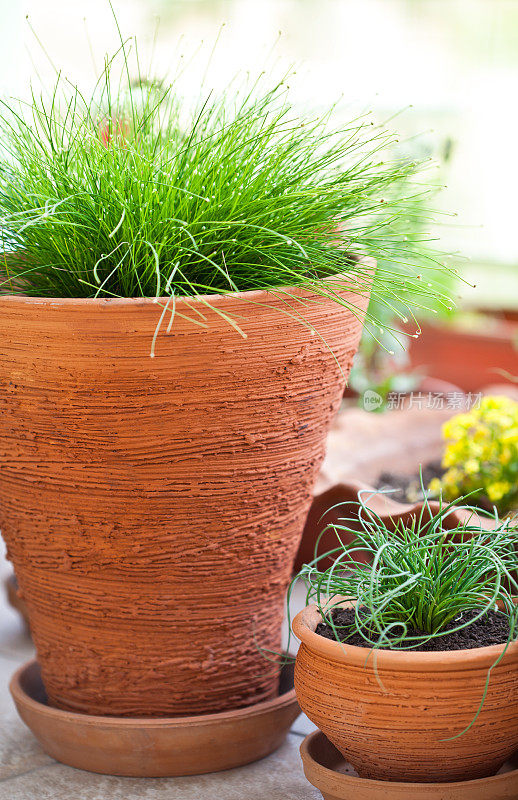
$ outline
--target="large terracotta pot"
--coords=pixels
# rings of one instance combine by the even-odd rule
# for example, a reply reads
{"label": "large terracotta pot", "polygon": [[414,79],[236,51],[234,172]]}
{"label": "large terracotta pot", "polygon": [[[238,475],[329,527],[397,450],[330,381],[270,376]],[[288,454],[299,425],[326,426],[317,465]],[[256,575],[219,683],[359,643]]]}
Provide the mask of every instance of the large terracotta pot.
{"label": "large terracotta pot", "polygon": [[[24,598],[50,703],[59,708],[97,714],[141,716],[207,713],[241,707],[275,696],[278,673],[260,648],[279,650],[284,597],[332,417],[337,410],[361,330],[361,321],[343,305],[299,289],[290,294],[255,292],[207,298],[214,310],[201,299],[178,300],[171,332],[166,335],[167,318],[157,340],[155,358],[150,358],[151,343],[162,309],[149,299],[41,299],[13,296],[0,298],[1,382],[0,445],[0,523]],[[367,296],[342,292],[344,302],[366,308]],[[248,338],[241,338],[224,316],[231,315]]]}
{"label": "large terracotta pot", "polygon": [[512,643],[497,666],[493,668],[487,694],[480,714],[470,730],[452,741],[473,719],[481,701],[488,672],[503,650],[503,645],[447,652],[378,651],[375,659],[369,650],[328,640],[316,634],[315,629],[321,618],[316,606],[309,606],[297,615],[293,622],[293,631],[301,641],[295,667],[295,688],[300,707],[354,767],[361,777],[389,781],[414,781],[431,782],[470,780],[493,775],[518,748],[518,727],[516,717],[518,698],[518,642]]}

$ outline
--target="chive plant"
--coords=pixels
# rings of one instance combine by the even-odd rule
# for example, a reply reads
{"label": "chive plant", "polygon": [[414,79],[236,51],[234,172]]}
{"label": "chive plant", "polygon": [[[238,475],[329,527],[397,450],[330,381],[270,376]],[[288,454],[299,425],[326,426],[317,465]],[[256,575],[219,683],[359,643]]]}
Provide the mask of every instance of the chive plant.
{"label": "chive plant", "polygon": [[218,94],[206,90],[192,103],[182,99],[177,79],[167,84],[150,80],[138,70],[131,76],[127,50],[122,43],[124,86],[118,89],[114,71],[118,56],[107,61],[94,92],[88,96],[59,77],[50,96],[33,94],[30,103],[3,102],[0,123],[0,228],[4,255],[0,267],[0,292],[47,297],[164,297],[174,307],[176,298],[240,291],[300,286],[342,301],[335,290],[345,287],[364,293],[372,275],[359,258],[365,254],[381,261],[372,294],[390,304],[414,300],[417,292],[422,303],[441,294],[423,275],[426,269],[444,274],[445,267],[415,232],[415,197],[425,198],[429,189],[419,184],[420,164],[393,155],[394,135],[363,117],[339,125],[336,106],[316,115],[298,115],[290,101],[286,79],[272,86],[264,75]]}
{"label": "chive plant", "polygon": [[[346,645],[348,636],[358,633],[368,646],[376,649],[385,648],[410,650],[430,640],[445,636],[468,626],[496,607],[509,619],[510,639],[518,637],[518,609],[512,600],[517,591],[518,556],[516,520],[494,518],[495,530],[487,530],[480,524],[480,510],[465,508],[473,513],[466,521],[451,530],[445,529],[444,520],[458,506],[454,504],[443,505],[434,513],[425,501],[420,512],[405,522],[400,520],[392,529],[361,500],[353,517],[346,517],[338,524],[331,526],[337,537],[336,547],[304,566],[297,577],[303,580],[307,588],[306,603],[314,602],[338,639]],[[336,627],[331,610],[343,606],[346,601],[354,601],[354,619],[347,631]],[[319,562],[330,557],[334,561],[327,569],[319,569]],[[355,559],[360,553],[367,554],[368,564]],[[352,526],[353,519],[360,522],[359,530]]]}
{"label": "chive plant", "polygon": [[[467,506],[459,506],[472,514],[464,522],[451,529],[445,529],[444,519],[467,498],[445,505],[441,501],[438,512],[433,512],[426,499],[419,514],[391,528],[360,499],[354,514],[331,526],[337,537],[337,546],[304,566],[292,582],[288,595],[288,615],[291,591],[297,580],[302,579],[307,587],[306,604],[315,602],[323,619],[330,625],[337,640],[346,649],[348,637],[358,633],[374,656],[374,669],[380,688],[384,688],[377,664],[377,652],[386,648],[409,651],[426,642],[468,627],[492,610],[499,609],[509,622],[508,640],[488,670],[480,704],[468,726],[450,738],[455,739],[463,735],[476,722],[486,698],[492,671],[501,660],[512,640],[518,639],[518,608],[513,599],[518,592],[518,518],[499,520],[496,509],[493,516]],[[333,618],[333,610],[344,606],[348,602],[354,603],[354,620],[346,626],[337,626]],[[493,519],[494,529],[488,530],[481,524],[480,517]],[[327,569],[319,570],[319,561],[331,557],[334,561]],[[369,563],[355,561],[359,553],[373,560]],[[314,549],[317,554],[320,537]]]}
{"label": "chive plant", "polygon": [[[433,512],[425,499],[421,512],[391,529],[361,499],[355,510],[354,514],[327,528],[336,531],[337,546],[304,566],[292,582],[288,595],[288,617],[291,591],[298,580],[302,579],[307,587],[306,604],[315,602],[322,617],[331,627],[337,640],[346,650],[348,637],[358,634],[369,648],[366,661],[372,652],[375,675],[380,687],[385,691],[378,665],[377,654],[383,649],[411,650],[426,642],[468,627],[492,610],[498,609],[509,621],[508,639],[487,672],[480,703],[467,727],[448,739],[456,739],[468,731],[476,721],[486,700],[492,671],[502,659],[512,641],[518,639],[518,607],[513,600],[518,592],[518,518],[499,520],[496,509],[492,518],[494,530],[486,530],[479,518],[492,516],[468,506],[459,506],[470,513],[465,522],[451,529],[445,529],[444,519],[467,498],[445,505],[441,502],[438,512]],[[332,610],[343,607],[349,602],[355,603],[353,621],[346,626],[336,625]],[[330,557],[334,562],[326,569],[318,569],[319,562]],[[369,563],[357,562],[359,553],[373,560]],[[314,549],[317,554],[320,537]]]}

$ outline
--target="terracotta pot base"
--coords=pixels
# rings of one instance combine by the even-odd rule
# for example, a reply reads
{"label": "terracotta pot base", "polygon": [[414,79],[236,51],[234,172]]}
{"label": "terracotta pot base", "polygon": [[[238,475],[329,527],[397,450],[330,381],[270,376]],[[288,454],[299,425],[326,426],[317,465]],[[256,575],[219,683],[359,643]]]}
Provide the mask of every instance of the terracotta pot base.
{"label": "terracotta pot base", "polygon": [[19,714],[48,754],[59,761],[73,767],[103,774],[138,777],[168,777],[208,773],[238,767],[265,757],[280,746],[300,712],[293,687],[293,664],[282,669],[279,694],[276,698],[240,710],[191,717],[127,718],[95,716],[59,710],[48,705],[38,662],[33,659],[17,671],[10,682],[10,690]]}
{"label": "terracotta pot base", "polygon": [[321,732],[317,731],[304,739],[300,749],[305,775],[309,782],[321,791],[324,800],[516,800],[518,788],[518,752],[501,769],[495,776],[476,780],[442,783],[407,783],[366,779],[358,777],[353,768]]}

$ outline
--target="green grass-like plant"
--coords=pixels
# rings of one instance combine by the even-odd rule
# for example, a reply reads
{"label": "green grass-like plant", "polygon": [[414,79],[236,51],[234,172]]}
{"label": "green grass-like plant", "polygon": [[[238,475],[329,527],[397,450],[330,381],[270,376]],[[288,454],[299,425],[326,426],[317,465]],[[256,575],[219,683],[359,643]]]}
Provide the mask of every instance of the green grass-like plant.
{"label": "green grass-like plant", "polygon": [[[31,103],[3,102],[0,123],[0,228],[4,255],[0,262],[0,292],[47,297],[130,297],[177,298],[257,289],[301,286],[341,301],[335,290],[346,287],[363,293],[370,281],[370,269],[357,261],[364,254],[381,260],[373,294],[390,305],[410,302],[413,308],[433,296],[448,302],[422,275],[424,268],[444,274],[440,261],[415,230],[415,198],[428,196],[428,188],[418,184],[420,166],[416,161],[391,155],[395,136],[365,117],[338,125],[336,107],[311,117],[298,114],[290,102],[286,79],[271,87],[264,75],[218,94],[204,89],[193,103],[182,99],[177,79],[166,85],[141,74],[137,56],[135,77],[130,69],[129,47],[123,42],[119,54],[107,62],[91,97],[59,77],[50,95],[33,93]],[[123,81],[117,75],[121,58]]]}
{"label": "green grass-like plant", "polygon": [[[466,507],[471,514],[466,521],[450,530],[445,529],[444,520],[459,506],[454,503],[443,505],[434,513],[426,501],[420,512],[407,523],[399,520],[393,530],[362,501],[355,508],[355,513],[332,526],[337,538],[337,547],[305,565],[297,577],[305,582],[307,589],[306,603],[314,602],[338,635],[330,614],[331,608],[343,606],[345,601],[355,602],[355,618],[350,633],[358,633],[371,648],[412,649],[432,639],[439,638],[473,623],[474,619],[462,620],[464,611],[477,611],[476,620],[498,604],[509,619],[512,639],[518,635],[518,610],[513,601],[512,593],[517,591],[518,552],[516,520],[485,516],[495,521],[495,530],[485,530],[476,515],[484,512]],[[330,555],[334,562],[327,569],[319,569],[319,563]],[[355,561],[360,553],[367,554],[370,563]],[[350,524],[360,521],[359,531]]]}
{"label": "green grass-like plant", "polygon": [[[450,530],[445,530],[444,519],[459,507],[458,503],[442,504],[437,512],[433,512],[426,500],[421,511],[407,523],[399,521],[393,530],[360,499],[359,504],[343,504],[356,507],[354,512],[332,527],[337,537],[337,546],[304,566],[292,582],[288,596],[288,615],[291,591],[300,578],[307,584],[306,604],[315,603],[322,617],[331,627],[340,646],[347,648],[347,638],[357,632],[366,643],[366,662],[372,655],[376,677],[383,690],[382,676],[377,665],[377,653],[386,648],[409,651],[426,642],[467,627],[497,607],[509,619],[509,638],[488,671],[479,706],[468,726],[450,738],[455,739],[463,735],[476,722],[486,698],[492,671],[499,663],[511,642],[518,638],[518,608],[512,600],[518,589],[517,577],[518,571],[517,520],[503,520],[467,506],[459,506],[470,513],[466,521]],[[334,608],[343,607],[349,600],[355,604],[354,623],[347,630],[337,627],[331,613]],[[477,515],[494,520],[495,530],[486,530]],[[318,569],[319,561],[330,557],[335,560],[327,569]],[[357,562],[355,557],[360,554],[372,557],[372,563]],[[318,552],[320,537],[314,548]],[[464,617],[468,610],[476,613]]]}

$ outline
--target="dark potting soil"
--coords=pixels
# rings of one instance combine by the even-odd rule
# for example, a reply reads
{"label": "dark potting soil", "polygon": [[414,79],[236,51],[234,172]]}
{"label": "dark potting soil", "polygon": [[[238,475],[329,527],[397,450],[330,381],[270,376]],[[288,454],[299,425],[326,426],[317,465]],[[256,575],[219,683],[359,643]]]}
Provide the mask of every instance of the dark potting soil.
{"label": "dark potting soil", "polygon": [[[481,618],[461,630],[431,640],[412,648],[413,651],[448,651],[470,649],[505,643],[509,637],[510,627],[508,618],[502,613],[498,611],[490,610]],[[349,608],[345,609],[332,609],[332,620],[337,629],[338,639],[347,644],[368,648],[372,646],[354,629],[354,610]],[[335,633],[328,622],[322,622],[317,625],[316,633],[325,638],[336,641]],[[470,609],[446,626],[446,630],[455,628],[460,622],[475,618],[478,612]],[[424,635],[422,631],[416,630],[409,630],[407,635]],[[400,649],[396,646],[382,648],[394,650]]]}
{"label": "dark potting soil", "polygon": [[[410,475],[406,475],[389,471],[382,471],[375,484],[375,488],[382,490],[390,490],[387,496],[397,502],[414,504],[424,499],[424,494],[421,484],[421,475],[418,471]],[[445,471],[439,460],[422,465],[422,483],[425,489],[433,478],[442,478]],[[493,505],[479,492],[471,496],[467,502],[470,506],[487,511],[492,511]]]}
{"label": "dark potting soil", "polygon": [[[380,475],[376,483],[376,489],[391,490],[388,494],[389,498],[402,503],[415,503],[422,500],[424,496],[421,485],[421,477],[419,471],[410,475],[404,475],[399,473],[388,471],[384,471]],[[434,461],[422,466],[422,482],[425,489],[433,478],[442,478],[444,471],[440,461]]]}

